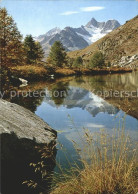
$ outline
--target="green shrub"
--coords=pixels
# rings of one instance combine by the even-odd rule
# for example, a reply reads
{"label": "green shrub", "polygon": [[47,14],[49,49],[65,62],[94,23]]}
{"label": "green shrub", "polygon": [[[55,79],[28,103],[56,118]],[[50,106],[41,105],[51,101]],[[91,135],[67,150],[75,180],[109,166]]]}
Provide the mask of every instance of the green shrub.
{"label": "green shrub", "polygon": [[111,63],[112,62],[108,61],[107,67],[111,67]]}
{"label": "green shrub", "polygon": [[74,65],[75,67],[79,67],[83,65],[83,61],[82,57],[78,56],[80,57],[77,57],[74,61]]}
{"label": "green shrub", "polygon": [[94,53],[90,61],[90,65],[92,68],[99,67],[97,68],[102,68],[104,65],[105,64],[104,59],[104,54],[103,56],[102,52],[98,51]]}
{"label": "green shrub", "polygon": [[67,62],[66,66],[68,67],[72,67],[74,63],[74,59],[73,59],[69,57],[67,57]]}

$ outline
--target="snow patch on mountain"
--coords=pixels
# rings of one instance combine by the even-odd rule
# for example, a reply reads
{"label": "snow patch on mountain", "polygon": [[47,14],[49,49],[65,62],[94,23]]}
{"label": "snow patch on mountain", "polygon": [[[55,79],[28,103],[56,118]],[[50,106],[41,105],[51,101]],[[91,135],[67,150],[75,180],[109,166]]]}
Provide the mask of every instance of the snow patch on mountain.
{"label": "snow patch on mountain", "polygon": [[119,22],[115,20],[109,20],[106,22],[99,22],[94,19],[96,18],[92,18],[84,27],[82,24],[82,26],[78,28],[66,27],[62,30],[61,29],[56,27],[51,30],[50,29],[47,33],[36,38],[36,40],[40,42],[45,52],[45,56],[48,56],[50,48],[56,40],[57,41],[61,41],[61,42],[66,50],[68,51],[72,51],[82,49],[95,42],[116,28],[120,26]]}
{"label": "snow patch on mountain", "polygon": [[52,36],[61,32],[61,29],[57,27],[55,28],[54,28],[50,30],[45,34],[48,36]]}
{"label": "snow patch on mountain", "polygon": [[97,28],[93,26],[92,28],[85,27],[85,30],[91,35],[87,36],[89,35],[85,35],[78,33],[77,34],[85,39],[88,43],[89,44],[91,44],[95,42],[104,36],[108,33],[112,31],[113,30],[108,30],[107,33],[101,33],[101,29],[99,28]]}

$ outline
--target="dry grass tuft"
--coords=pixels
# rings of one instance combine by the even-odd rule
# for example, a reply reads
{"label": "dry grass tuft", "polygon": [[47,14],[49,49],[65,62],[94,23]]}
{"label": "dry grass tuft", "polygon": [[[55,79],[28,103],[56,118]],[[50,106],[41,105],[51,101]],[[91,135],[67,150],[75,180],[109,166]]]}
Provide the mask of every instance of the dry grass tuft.
{"label": "dry grass tuft", "polygon": [[56,69],[55,73],[59,75],[62,75],[67,76],[76,74],[74,73],[76,72],[72,69],[66,68],[59,68],[57,69]]}
{"label": "dry grass tuft", "polygon": [[42,66],[28,65],[24,65],[22,66],[18,66],[12,67],[10,68],[11,72],[15,75],[19,75],[17,76],[20,77],[18,76],[31,79],[41,78],[45,77],[47,74],[47,70]]}
{"label": "dry grass tuft", "polygon": [[[115,130],[113,135],[111,136],[103,131],[94,135],[89,132],[86,129],[84,133],[85,137],[85,141],[83,146],[83,150],[79,151],[81,158],[81,162],[83,163],[84,169],[82,170],[77,167],[75,169],[71,169],[72,172],[70,176],[64,173],[61,175],[64,177],[64,181],[57,182],[56,186],[52,192],[51,190],[51,194],[109,194],[129,194],[133,194],[138,192],[138,188],[136,188],[137,183],[136,180],[137,174],[136,169],[136,151],[131,144],[129,136],[125,135],[124,131]],[[86,155],[88,155],[90,160],[86,159]],[[76,145],[75,143],[76,150],[79,150]]]}

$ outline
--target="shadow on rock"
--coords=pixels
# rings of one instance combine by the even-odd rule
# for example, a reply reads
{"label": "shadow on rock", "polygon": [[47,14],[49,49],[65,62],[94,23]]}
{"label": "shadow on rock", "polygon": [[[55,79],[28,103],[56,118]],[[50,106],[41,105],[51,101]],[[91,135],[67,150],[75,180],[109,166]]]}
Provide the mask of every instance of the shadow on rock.
{"label": "shadow on rock", "polygon": [[[15,133],[9,134],[4,133],[0,135],[1,143],[1,162],[2,168],[1,172],[2,184],[2,188],[1,193],[4,194],[37,194],[41,192],[43,193],[44,192],[49,193],[49,190],[51,186],[53,170],[56,164],[55,160],[56,154],[56,150],[55,145],[50,145],[49,147],[45,144],[39,144],[32,140],[27,139],[25,138],[19,139],[16,135]],[[27,184],[22,184],[24,182]],[[31,183],[30,181],[32,181],[32,185]]]}

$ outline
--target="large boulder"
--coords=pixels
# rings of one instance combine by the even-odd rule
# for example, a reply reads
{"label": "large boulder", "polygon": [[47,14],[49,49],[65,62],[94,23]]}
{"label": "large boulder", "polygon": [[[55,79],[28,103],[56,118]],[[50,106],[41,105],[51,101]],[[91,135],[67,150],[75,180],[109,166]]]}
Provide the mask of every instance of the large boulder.
{"label": "large boulder", "polygon": [[46,123],[40,118],[36,115],[30,111],[16,104],[8,102],[4,100],[0,99],[0,134],[5,133],[10,133],[14,132],[17,136],[19,138],[26,138],[31,140],[35,140],[38,143],[45,143],[48,145],[52,144],[55,142],[57,134],[55,130],[54,130]]}

